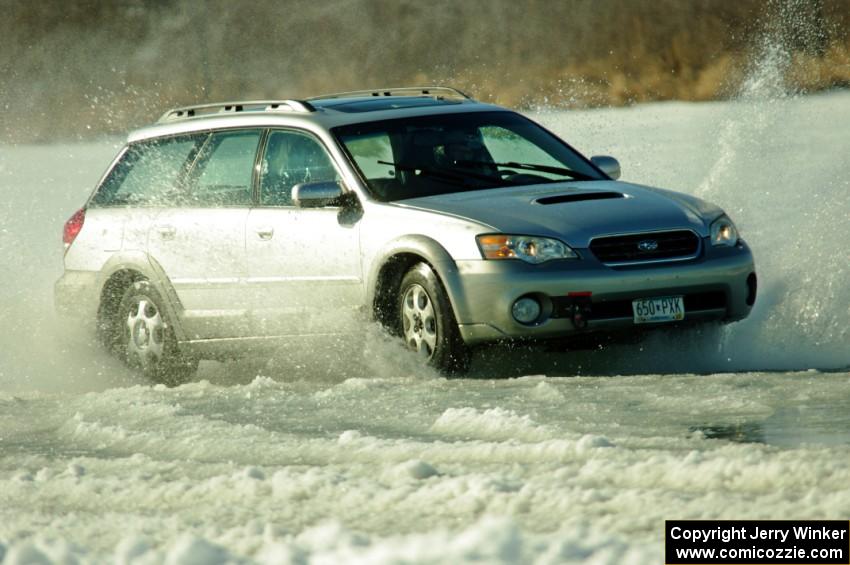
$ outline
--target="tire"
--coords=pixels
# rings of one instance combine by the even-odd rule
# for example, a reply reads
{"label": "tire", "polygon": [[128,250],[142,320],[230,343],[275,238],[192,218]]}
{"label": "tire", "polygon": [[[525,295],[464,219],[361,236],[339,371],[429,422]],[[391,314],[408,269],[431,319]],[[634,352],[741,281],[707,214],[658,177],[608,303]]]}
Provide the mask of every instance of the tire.
{"label": "tire", "polygon": [[131,367],[137,370],[145,377],[154,382],[174,386],[190,380],[197,370],[198,360],[181,354],[174,332],[173,327],[163,306],[164,302],[156,289],[147,281],[136,281],[126,290],[119,305],[114,325],[114,351]]}
{"label": "tire", "polygon": [[432,269],[426,263],[418,263],[409,270],[402,279],[397,297],[397,330],[408,349],[418,352],[423,358],[427,359],[427,364],[434,367],[444,374],[463,374],[469,370],[469,351],[462,339],[447,295],[441,283]]}

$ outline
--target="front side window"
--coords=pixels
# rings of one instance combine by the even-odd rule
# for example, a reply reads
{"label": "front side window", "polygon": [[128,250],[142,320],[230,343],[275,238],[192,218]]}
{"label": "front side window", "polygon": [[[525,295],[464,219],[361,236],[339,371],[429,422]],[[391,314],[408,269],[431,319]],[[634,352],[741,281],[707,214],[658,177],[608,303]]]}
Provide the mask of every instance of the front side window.
{"label": "front side window", "polygon": [[92,199],[92,206],[165,206],[174,204],[180,197],[180,182],[207,134],[195,134],[140,142],[131,144],[119,161],[110,172]]}
{"label": "front side window", "polygon": [[185,205],[207,207],[228,206],[247,206],[252,203],[253,185],[253,173],[256,154],[261,136],[261,130],[220,131],[211,135],[198,155],[197,163],[190,173],[187,185]]}
{"label": "front side window", "polygon": [[323,146],[313,137],[302,132],[278,130],[270,132],[261,168],[260,199],[261,204],[272,206],[292,206],[292,188],[297,184],[309,182],[332,181],[339,180],[339,176]]}
{"label": "front side window", "polygon": [[587,160],[559,139],[530,120],[512,112],[500,111],[434,115],[364,123],[334,128],[333,132],[359,170],[374,197],[383,202],[472,190],[580,180],[598,180],[604,178]]}

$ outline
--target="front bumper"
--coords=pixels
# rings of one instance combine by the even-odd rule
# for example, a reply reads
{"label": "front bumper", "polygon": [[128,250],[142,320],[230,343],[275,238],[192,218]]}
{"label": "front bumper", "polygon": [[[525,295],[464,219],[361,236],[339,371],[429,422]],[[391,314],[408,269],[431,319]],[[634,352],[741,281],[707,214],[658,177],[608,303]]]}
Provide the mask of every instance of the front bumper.
{"label": "front bumper", "polygon": [[[630,305],[633,299],[681,295],[685,297],[685,322],[717,320],[732,321],[745,318],[751,311],[755,298],[755,269],[752,254],[743,241],[733,248],[713,248],[707,246],[701,257],[692,261],[623,268],[608,267],[585,254],[579,261],[555,261],[540,265],[532,265],[519,261],[495,261],[479,260],[458,262],[456,270],[445,281],[463,339],[468,344],[516,338],[546,338],[563,337],[585,332],[615,330],[631,327],[642,329],[665,324],[634,324]],[[536,323],[527,325],[516,321],[511,314],[512,303],[524,295],[531,295],[542,304],[543,313]],[[584,323],[575,321],[569,312],[584,311]],[[571,293],[582,296],[572,298]]]}

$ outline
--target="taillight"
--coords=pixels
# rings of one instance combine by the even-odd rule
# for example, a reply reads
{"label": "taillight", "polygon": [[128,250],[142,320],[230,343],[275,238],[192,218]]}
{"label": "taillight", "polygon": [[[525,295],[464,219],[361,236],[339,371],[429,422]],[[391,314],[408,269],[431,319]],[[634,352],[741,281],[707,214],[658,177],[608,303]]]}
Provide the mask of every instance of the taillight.
{"label": "taillight", "polygon": [[68,219],[64,225],[63,236],[64,249],[67,251],[81,230],[83,226],[85,218],[85,208],[82,208],[77,211]]}

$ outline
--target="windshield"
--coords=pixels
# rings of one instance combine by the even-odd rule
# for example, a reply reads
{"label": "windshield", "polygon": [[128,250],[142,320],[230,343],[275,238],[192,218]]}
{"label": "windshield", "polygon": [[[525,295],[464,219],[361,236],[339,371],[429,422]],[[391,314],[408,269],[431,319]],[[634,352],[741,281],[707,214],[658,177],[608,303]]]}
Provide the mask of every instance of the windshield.
{"label": "windshield", "polygon": [[598,180],[604,178],[587,160],[559,139],[527,118],[512,112],[499,111],[427,116],[364,123],[334,128],[333,132],[344,147],[366,181],[373,196],[383,202],[433,195],[502,187],[581,180]]}

